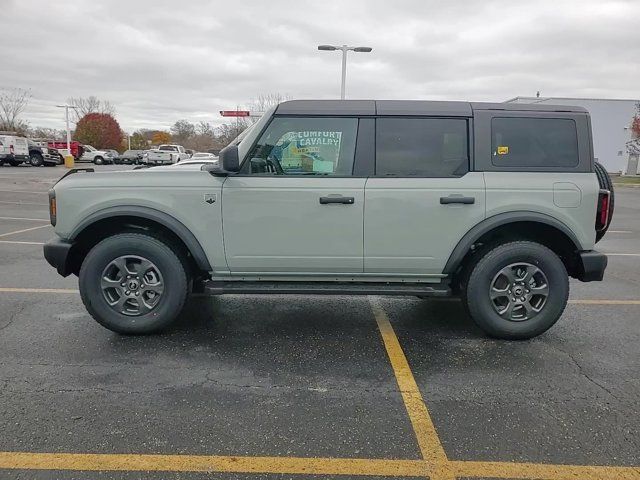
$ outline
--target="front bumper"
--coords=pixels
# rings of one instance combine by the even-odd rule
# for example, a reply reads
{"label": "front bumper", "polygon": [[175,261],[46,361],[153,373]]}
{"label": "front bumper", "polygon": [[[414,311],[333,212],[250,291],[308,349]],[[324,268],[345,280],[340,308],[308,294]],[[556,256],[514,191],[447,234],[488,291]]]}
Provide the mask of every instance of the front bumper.
{"label": "front bumper", "polygon": [[603,281],[604,273],[608,261],[607,256],[599,252],[593,250],[591,251],[586,251],[578,252],[578,266],[576,278],[584,282],[599,281]]}
{"label": "front bumper", "polygon": [[45,243],[43,249],[45,258],[49,264],[55,268],[59,274],[65,277],[72,273],[69,260],[69,254],[72,247],[72,243],[62,239],[60,237],[56,237]]}
{"label": "front bumper", "polygon": [[56,155],[48,154],[43,154],[43,159],[45,163],[60,164],[60,159],[61,158]]}

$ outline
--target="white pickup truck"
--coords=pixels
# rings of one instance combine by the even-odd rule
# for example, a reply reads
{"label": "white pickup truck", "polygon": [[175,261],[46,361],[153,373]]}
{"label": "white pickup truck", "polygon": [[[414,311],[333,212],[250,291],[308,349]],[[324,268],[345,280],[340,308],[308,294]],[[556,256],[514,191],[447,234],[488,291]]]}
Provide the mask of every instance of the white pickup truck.
{"label": "white pickup truck", "polygon": [[170,144],[164,144],[166,145],[161,145],[156,149],[149,150],[144,158],[142,162],[150,165],[173,164],[189,158],[191,157],[186,151],[184,147],[180,145]]}

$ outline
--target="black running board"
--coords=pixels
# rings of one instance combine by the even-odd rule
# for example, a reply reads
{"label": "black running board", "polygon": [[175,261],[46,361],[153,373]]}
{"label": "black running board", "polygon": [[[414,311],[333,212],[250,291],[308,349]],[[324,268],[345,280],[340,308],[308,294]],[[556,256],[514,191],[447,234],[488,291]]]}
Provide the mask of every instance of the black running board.
{"label": "black running board", "polygon": [[321,295],[390,295],[446,297],[451,295],[451,290],[448,285],[438,284],[411,283],[337,282],[282,282],[276,281],[272,282],[264,281],[206,281],[203,286],[203,294],[208,295],[237,294],[298,294]]}

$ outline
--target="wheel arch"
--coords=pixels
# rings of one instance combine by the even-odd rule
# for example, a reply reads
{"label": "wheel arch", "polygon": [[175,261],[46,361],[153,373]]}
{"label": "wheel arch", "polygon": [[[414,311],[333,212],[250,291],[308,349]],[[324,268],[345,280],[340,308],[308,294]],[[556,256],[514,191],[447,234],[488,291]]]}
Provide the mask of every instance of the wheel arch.
{"label": "wheel arch", "polygon": [[[193,267],[202,272],[210,272],[212,268],[201,244],[190,230],[181,222],[174,217],[166,213],[150,207],[140,206],[117,206],[103,209],[93,213],[82,220],[70,234],[68,240],[73,242],[75,251],[73,257],[76,257],[75,264],[79,262],[93,245],[104,238],[105,234],[109,234],[139,229],[154,231],[183,247],[188,255]],[[72,271],[79,269],[79,265],[72,265]]]}
{"label": "wheel arch", "polygon": [[568,226],[555,218],[545,214],[534,212],[521,211],[503,213],[488,218],[479,223],[466,233],[453,250],[444,268],[443,273],[450,275],[456,274],[474,252],[474,246],[494,242],[499,239],[505,241],[516,239],[537,241],[548,247],[561,257],[571,275],[576,269],[574,253],[582,249],[578,239]]}

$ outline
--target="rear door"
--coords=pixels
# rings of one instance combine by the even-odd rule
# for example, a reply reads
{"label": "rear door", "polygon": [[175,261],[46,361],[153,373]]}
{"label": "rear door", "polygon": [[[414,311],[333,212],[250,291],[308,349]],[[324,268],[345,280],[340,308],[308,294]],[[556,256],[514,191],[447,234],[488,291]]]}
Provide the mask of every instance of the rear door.
{"label": "rear door", "polygon": [[29,151],[27,139],[23,137],[13,137],[14,151],[14,155],[18,158],[28,158],[29,154]]}
{"label": "rear door", "polygon": [[376,120],[376,174],[367,181],[365,192],[364,272],[385,275],[440,276],[449,257],[457,243],[469,229],[485,218],[485,186],[482,172],[469,172],[470,159],[469,136],[471,119],[464,117],[447,118],[435,117],[381,117]]}
{"label": "rear door", "polygon": [[230,271],[235,274],[251,273],[311,275],[334,273],[363,273],[363,222],[365,177],[353,177],[353,170],[358,122],[358,118],[318,117],[274,117],[250,152],[243,165],[240,174],[228,177],[223,186],[222,202],[224,238],[226,257]]}

